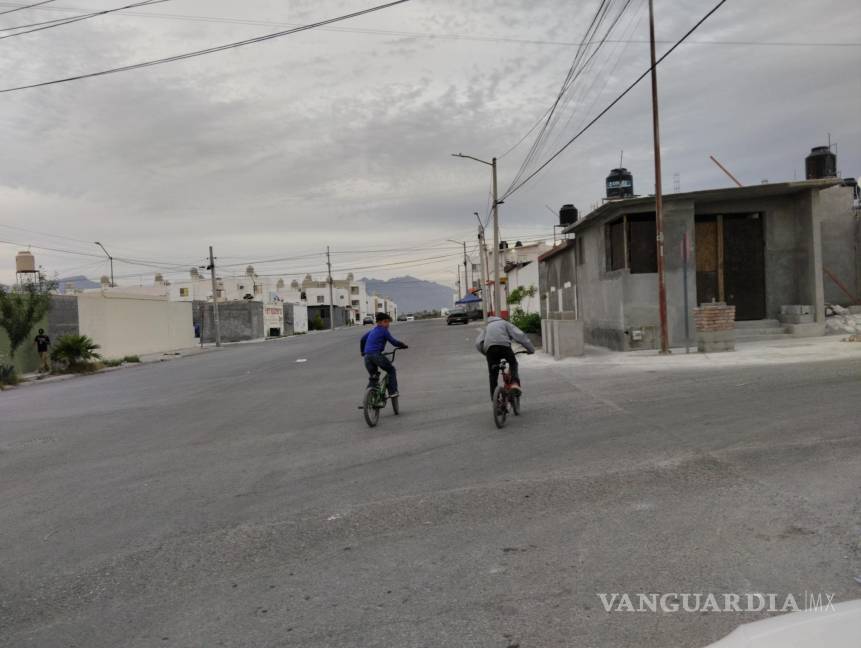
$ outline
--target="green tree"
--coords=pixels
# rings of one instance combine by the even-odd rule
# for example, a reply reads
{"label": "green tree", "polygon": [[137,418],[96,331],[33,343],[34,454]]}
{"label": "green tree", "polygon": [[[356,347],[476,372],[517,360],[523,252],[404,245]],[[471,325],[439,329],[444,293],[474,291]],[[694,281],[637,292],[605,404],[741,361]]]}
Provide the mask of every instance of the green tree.
{"label": "green tree", "polygon": [[537,291],[536,287],[533,285],[526,288],[520,286],[513,290],[509,295],[507,300],[509,304],[516,305],[521,304],[524,298],[533,298]]}
{"label": "green tree", "polygon": [[0,285],[0,325],[6,332],[10,342],[10,356],[13,357],[20,345],[29,338],[33,328],[45,315],[50,308],[51,304],[49,291],[53,288],[53,283],[43,283],[37,284],[26,284],[19,290],[8,290]]}

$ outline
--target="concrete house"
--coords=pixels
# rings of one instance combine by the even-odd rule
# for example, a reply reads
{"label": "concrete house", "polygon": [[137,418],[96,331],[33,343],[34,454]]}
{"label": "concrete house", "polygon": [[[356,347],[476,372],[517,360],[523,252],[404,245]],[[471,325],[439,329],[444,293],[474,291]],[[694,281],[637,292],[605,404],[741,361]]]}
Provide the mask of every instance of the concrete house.
{"label": "concrete house", "polygon": [[[738,329],[758,333],[824,335],[825,303],[848,304],[861,292],[859,213],[852,206],[857,188],[836,178],[810,180],[670,194],[664,196],[664,235],[669,337],[672,346],[685,344],[685,320],[694,338],[693,307],[718,300],[735,306]],[[657,261],[654,197],[631,197],[609,201],[563,230],[572,238],[540,257],[541,314],[550,321],[578,320],[585,342],[618,350],[657,348],[659,344]]]}

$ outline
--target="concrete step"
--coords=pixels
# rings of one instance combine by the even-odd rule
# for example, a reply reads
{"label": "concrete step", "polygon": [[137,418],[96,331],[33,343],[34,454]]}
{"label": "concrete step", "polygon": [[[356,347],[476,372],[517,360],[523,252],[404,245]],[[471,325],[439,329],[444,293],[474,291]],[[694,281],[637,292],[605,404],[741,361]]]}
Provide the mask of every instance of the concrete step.
{"label": "concrete step", "polygon": [[786,333],[773,334],[751,335],[746,334],[740,336],[737,332],[736,337],[736,342],[742,343],[747,342],[766,341],[788,339],[792,338],[792,336]]}
{"label": "concrete step", "polygon": [[787,333],[784,327],[762,327],[762,328],[746,327],[740,328],[736,327],[736,337],[759,336],[775,336],[786,335]]}
{"label": "concrete step", "polygon": [[764,319],[762,320],[736,321],[736,330],[747,329],[767,329],[780,328],[782,331],[782,324],[776,319]]}

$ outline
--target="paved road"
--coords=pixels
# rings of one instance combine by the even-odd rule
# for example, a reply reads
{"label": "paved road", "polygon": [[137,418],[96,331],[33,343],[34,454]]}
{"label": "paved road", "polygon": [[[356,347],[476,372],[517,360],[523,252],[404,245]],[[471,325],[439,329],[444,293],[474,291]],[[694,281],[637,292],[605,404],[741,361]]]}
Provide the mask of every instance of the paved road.
{"label": "paved road", "polygon": [[440,322],[415,322],[392,329],[413,347],[400,356],[402,416],[385,415],[378,428],[367,429],[356,407],[365,378],[357,356],[358,329],[224,349],[196,357],[0,393],[0,646],[59,647],[423,647],[702,646],[756,616],[730,613],[604,613],[597,592],[835,592],[839,601],[861,597],[853,576],[861,573],[861,436],[858,423],[861,369],[858,361],[750,368],[650,372],[594,367],[578,371],[531,357],[524,362],[524,415],[499,432],[491,421],[481,356],[472,352],[473,327],[447,327]]}

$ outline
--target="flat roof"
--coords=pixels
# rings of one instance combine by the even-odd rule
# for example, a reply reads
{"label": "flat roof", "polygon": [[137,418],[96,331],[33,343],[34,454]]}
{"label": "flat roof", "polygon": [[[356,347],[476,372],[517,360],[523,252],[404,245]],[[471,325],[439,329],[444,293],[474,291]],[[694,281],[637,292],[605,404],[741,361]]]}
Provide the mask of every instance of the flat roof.
{"label": "flat roof", "polygon": [[[822,179],[785,182],[702,190],[687,192],[663,194],[664,203],[689,200],[699,201],[736,200],[752,199],[794,194],[812,190],[821,190],[842,184],[841,178],[828,178]],[[621,208],[636,208],[654,205],[655,195],[620,199],[607,201],[581,219],[564,229],[563,233],[573,232]]]}

